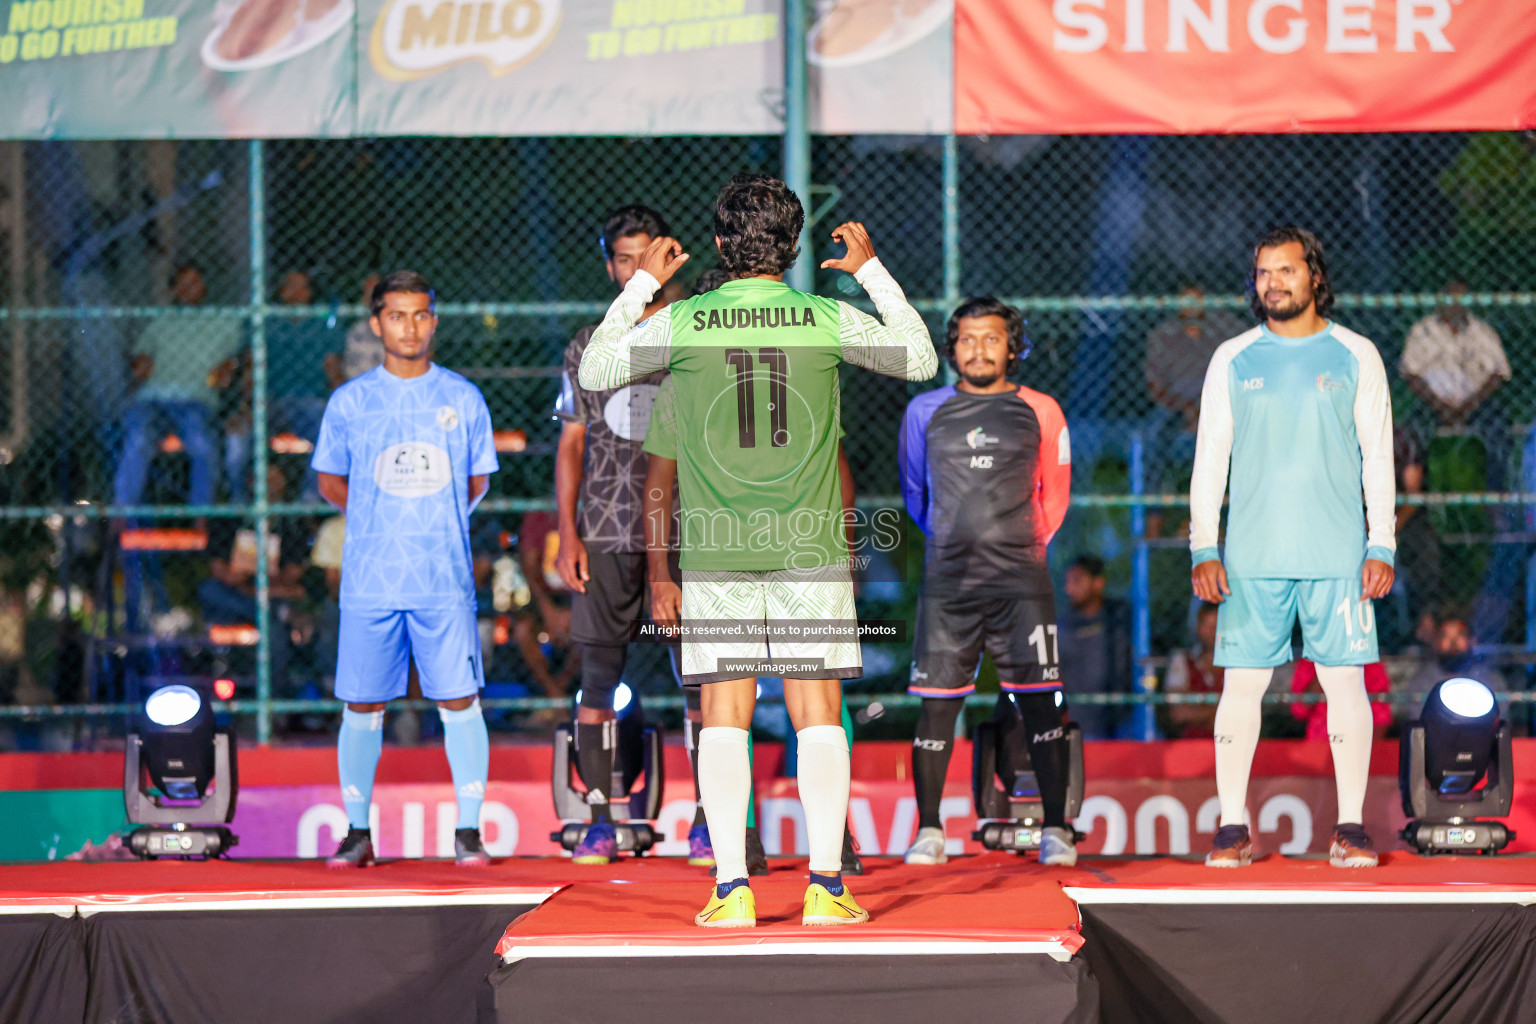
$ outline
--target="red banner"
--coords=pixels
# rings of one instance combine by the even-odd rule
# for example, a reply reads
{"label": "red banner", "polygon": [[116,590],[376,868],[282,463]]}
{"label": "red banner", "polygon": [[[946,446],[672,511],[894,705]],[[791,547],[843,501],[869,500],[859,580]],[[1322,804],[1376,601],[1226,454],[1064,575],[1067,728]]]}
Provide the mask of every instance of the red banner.
{"label": "red banner", "polygon": [[955,29],[956,133],[968,134],[1327,132],[1514,130],[1536,126],[1536,76],[1530,69],[1536,49],[1536,11],[1529,0],[957,0]]}

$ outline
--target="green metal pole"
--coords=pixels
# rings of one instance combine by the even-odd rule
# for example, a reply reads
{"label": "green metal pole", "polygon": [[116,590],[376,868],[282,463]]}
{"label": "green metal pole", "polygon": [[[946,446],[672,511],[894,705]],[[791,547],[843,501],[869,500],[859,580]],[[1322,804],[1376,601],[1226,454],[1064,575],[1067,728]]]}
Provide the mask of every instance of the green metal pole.
{"label": "green metal pole", "polygon": [[257,654],[257,743],[266,745],[271,739],[272,713],[270,581],[268,560],[269,512],[267,482],[268,451],[267,354],[265,323],[267,309],[266,294],[264,179],[263,140],[254,139],[249,143],[250,297],[253,396],[252,403],[253,491],[257,546],[256,573],[256,623],[259,635]]}
{"label": "green metal pole", "polygon": [[[958,159],[956,136],[951,132],[944,137],[942,168],[943,206],[943,265],[944,311],[946,316],[958,306],[961,299],[961,264],[960,245]],[[943,364],[946,383],[953,384],[959,377],[946,359]]]}
{"label": "green metal pole", "polygon": [[959,205],[959,181],[957,143],[956,136],[952,133],[944,137],[942,172],[943,176],[943,222],[944,298],[948,310],[952,310],[960,303],[961,275]]}
{"label": "green metal pole", "polygon": [[808,219],[801,232],[799,257],[786,276],[787,283],[796,290],[809,291],[814,287],[815,260],[809,216],[812,209],[810,190],[810,145],[806,53],[806,0],[786,0],[783,32],[785,52],[783,162],[783,180],[799,197]]}

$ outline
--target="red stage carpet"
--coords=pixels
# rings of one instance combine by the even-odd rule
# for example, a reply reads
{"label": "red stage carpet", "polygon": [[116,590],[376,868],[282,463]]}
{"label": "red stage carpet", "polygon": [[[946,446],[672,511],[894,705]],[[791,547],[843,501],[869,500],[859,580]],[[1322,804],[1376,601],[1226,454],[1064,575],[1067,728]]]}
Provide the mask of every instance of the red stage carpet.
{"label": "red stage carpet", "polygon": [[754,930],[700,929],[692,920],[707,898],[709,880],[699,868],[642,865],[622,872],[606,871],[612,879],[576,881],[512,925],[498,950],[508,961],[530,956],[701,955],[724,953],[821,952],[828,943],[860,946],[866,953],[1044,953],[1066,959],[1081,947],[1078,912],[1052,872],[1007,853],[957,859],[942,868],[916,868],[886,859],[869,860],[867,874],[847,880],[859,901],[872,916],[869,925],[855,928],[803,928],[799,922],[807,870],[805,860],[774,861],[772,874],[752,881],[760,921]]}

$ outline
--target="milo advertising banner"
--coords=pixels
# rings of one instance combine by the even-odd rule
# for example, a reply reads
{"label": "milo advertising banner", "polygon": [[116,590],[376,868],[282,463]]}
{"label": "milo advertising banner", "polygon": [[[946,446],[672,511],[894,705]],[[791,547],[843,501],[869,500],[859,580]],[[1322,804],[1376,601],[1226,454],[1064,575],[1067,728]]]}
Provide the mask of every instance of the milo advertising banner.
{"label": "milo advertising banner", "polygon": [[348,135],[353,130],[354,0],[0,0],[0,138],[130,138]]}
{"label": "milo advertising banner", "polygon": [[359,60],[358,134],[500,135],[583,134],[772,134],[782,130],[773,90],[782,82],[783,26],[780,0],[359,0],[359,45],[367,54]]}
{"label": "milo advertising banner", "polygon": [[[0,0],[0,138],[288,137],[402,135],[515,135],[776,134],[783,129],[783,0]],[[953,0],[841,0],[812,4],[806,43],[811,129],[824,133],[943,133],[952,123]]]}

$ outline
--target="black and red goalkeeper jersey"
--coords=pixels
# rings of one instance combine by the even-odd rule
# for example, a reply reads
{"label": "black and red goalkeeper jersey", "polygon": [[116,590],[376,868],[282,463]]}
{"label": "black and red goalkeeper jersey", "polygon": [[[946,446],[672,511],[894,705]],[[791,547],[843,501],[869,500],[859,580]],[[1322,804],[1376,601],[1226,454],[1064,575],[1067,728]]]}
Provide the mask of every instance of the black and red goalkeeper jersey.
{"label": "black and red goalkeeper jersey", "polygon": [[1061,525],[1070,499],[1070,446],[1066,422],[1058,404],[1048,396],[1024,387],[996,394],[972,394],[949,386],[921,394],[909,403],[903,421],[900,458],[905,507],[928,538],[925,560],[925,591],[934,594],[1045,596],[1052,592],[1045,559],[1047,544]]}

